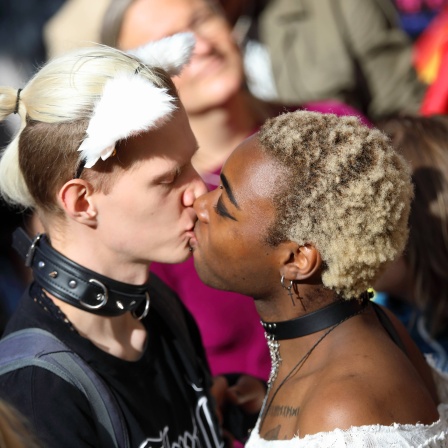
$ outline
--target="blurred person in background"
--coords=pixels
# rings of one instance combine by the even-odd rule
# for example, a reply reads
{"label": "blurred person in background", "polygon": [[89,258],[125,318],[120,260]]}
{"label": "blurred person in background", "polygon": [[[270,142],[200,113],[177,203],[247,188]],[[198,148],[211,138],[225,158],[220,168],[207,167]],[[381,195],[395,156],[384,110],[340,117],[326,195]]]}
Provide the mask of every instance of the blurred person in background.
{"label": "blurred person in background", "polygon": [[[208,0],[220,4],[231,26],[234,39],[241,48],[248,87],[255,97],[268,101],[274,101],[293,106],[313,101],[336,99],[351,105],[367,116],[373,121],[399,113],[418,113],[426,86],[417,78],[412,62],[412,40],[401,27],[396,9],[391,0],[289,0]],[[65,7],[51,20],[46,28],[46,42],[50,55],[74,46],[85,45],[99,36],[96,22],[110,0],[99,0],[93,4],[83,0],[68,0]],[[122,0],[121,7],[126,10],[128,1]]]}
{"label": "blurred person in background", "polygon": [[[35,71],[47,58],[47,52],[42,33],[44,25],[52,15],[56,13],[65,0],[2,0],[0,7],[0,85],[9,85],[19,89],[25,84]],[[30,279],[30,272],[23,265],[11,247],[11,235],[16,226],[23,225],[33,234],[38,230],[34,226],[35,220],[31,220],[29,210],[13,210],[0,199],[0,213],[2,217],[0,227],[0,335],[7,321],[16,307],[19,299]],[[14,114],[0,124],[0,148],[5,147],[19,129],[20,119]]]}
{"label": "blurred person in background", "polygon": [[448,371],[448,116],[441,116],[425,117],[396,117],[381,123],[381,129],[389,136],[396,150],[410,163],[415,191],[410,217],[410,233],[406,248],[402,256],[392,263],[375,284],[375,289],[380,292],[375,299],[389,308],[400,318],[423,353],[429,353],[433,355],[439,368]]}
{"label": "blurred person in background", "polygon": [[412,64],[412,47],[410,37],[400,28],[397,12],[390,0],[271,0],[260,14],[258,21],[259,40],[266,45],[271,59],[273,73],[279,100],[291,104],[333,98],[354,106],[374,121],[399,113],[417,114],[425,91],[425,86],[417,77]]}

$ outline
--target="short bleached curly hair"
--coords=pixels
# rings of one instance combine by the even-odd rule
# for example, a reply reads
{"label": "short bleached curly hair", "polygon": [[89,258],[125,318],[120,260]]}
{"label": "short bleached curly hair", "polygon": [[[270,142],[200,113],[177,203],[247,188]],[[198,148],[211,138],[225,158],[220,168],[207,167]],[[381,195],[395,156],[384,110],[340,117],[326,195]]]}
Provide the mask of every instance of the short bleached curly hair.
{"label": "short bleached curly hair", "polygon": [[277,213],[275,222],[269,232],[268,241],[272,246],[289,239],[301,245],[312,244],[318,249],[324,262],[322,277],[323,284],[347,299],[358,296],[370,287],[384,265],[398,256],[404,249],[408,234],[408,219],[413,192],[408,164],[392,148],[387,137],[377,129],[371,129],[364,125],[355,117],[339,117],[335,115],[304,111],[295,111],[267,120],[258,133],[262,149],[285,169],[285,188],[280,188],[274,199]]}

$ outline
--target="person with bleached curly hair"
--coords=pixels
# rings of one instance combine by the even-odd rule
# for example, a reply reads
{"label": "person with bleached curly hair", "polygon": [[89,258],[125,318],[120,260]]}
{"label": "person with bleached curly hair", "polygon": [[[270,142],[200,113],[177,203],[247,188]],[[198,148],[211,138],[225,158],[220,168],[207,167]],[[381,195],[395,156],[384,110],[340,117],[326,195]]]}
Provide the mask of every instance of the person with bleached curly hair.
{"label": "person with bleached curly hair", "polygon": [[30,421],[33,431],[45,447],[186,447],[222,447],[223,443],[210,393],[211,377],[194,320],[173,292],[154,275],[148,276],[151,261],[178,262],[190,257],[189,242],[197,218],[192,203],[207,188],[190,162],[198,147],[172,79],[189,59],[195,42],[192,33],[183,33],[151,44],[136,56],[103,46],[85,48],[49,61],[21,90],[0,87],[0,120],[15,112],[21,117],[21,129],[2,154],[0,165],[0,193],[9,204],[32,208],[39,217],[45,232],[31,239],[21,228],[14,233],[14,246],[32,269],[34,278],[9,322],[0,345],[0,395]]}
{"label": "person with bleached curly hair", "polygon": [[[258,135],[263,148],[283,164],[289,167],[291,179],[288,194],[281,193],[275,202],[280,214],[273,226],[269,239],[275,245],[286,239],[290,239],[301,245],[312,241],[320,253],[326,266],[322,273],[323,284],[348,298],[357,296],[371,286],[371,281],[385,261],[394,259],[404,248],[408,233],[406,224],[409,213],[412,190],[409,185],[409,169],[389,151],[384,151],[388,143],[380,131],[359,125],[358,119],[354,117],[339,119],[334,115],[298,114],[293,116],[283,115],[276,119],[268,121]],[[295,151],[290,150],[293,141]]]}
{"label": "person with bleached curly hair", "polygon": [[408,232],[407,222],[413,193],[409,167],[390,145],[387,137],[378,130],[368,128],[355,118],[297,110],[268,120],[258,132],[237,147],[221,169],[221,187],[198,198],[193,205],[198,215],[194,237],[190,240],[196,268],[202,280],[211,286],[252,296],[263,325],[271,354],[272,366],[268,389],[260,415],[245,447],[373,447],[446,446],[448,439],[447,379],[428,364],[397,319],[369,300],[369,289],[387,262],[399,256],[405,245]]}

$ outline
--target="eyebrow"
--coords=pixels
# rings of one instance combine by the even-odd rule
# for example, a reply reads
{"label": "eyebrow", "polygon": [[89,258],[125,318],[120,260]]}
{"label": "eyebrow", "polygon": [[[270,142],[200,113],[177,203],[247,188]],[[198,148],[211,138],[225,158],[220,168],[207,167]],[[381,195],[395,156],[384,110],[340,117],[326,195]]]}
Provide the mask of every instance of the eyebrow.
{"label": "eyebrow", "polygon": [[232,190],[228,181],[226,177],[222,172],[220,175],[221,181],[226,192],[232,204],[239,209],[240,209],[238,202],[236,200]]}

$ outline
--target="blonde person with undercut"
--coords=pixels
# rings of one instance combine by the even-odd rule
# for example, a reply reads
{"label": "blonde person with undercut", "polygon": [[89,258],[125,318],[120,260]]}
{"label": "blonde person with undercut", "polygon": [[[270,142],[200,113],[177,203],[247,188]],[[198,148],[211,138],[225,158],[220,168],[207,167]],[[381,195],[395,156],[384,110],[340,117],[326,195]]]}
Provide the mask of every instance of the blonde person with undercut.
{"label": "blonde person with undercut", "polygon": [[268,120],[257,133],[240,144],[222,167],[219,188],[198,198],[194,205],[198,218],[194,236],[190,241],[198,274],[211,287],[252,295],[268,340],[272,361],[267,393],[257,423],[246,444],[246,448],[415,447],[446,447],[448,443],[448,379],[426,361],[404,328],[394,316],[370,300],[369,289],[388,263],[400,256],[406,244],[410,206],[413,192],[408,164],[392,148],[388,139],[381,131],[363,126],[357,118],[298,111]]}
{"label": "blonde person with undercut", "polygon": [[51,60],[21,89],[0,87],[0,120],[17,113],[21,121],[20,130],[3,152],[0,163],[0,194],[11,206],[34,209],[45,231],[30,238],[22,228],[13,234],[13,245],[33,273],[33,281],[25,292],[0,341],[0,395],[26,418],[43,446],[50,448],[105,448],[194,447],[221,448],[223,444],[210,393],[211,378],[196,324],[175,293],[148,270],[152,261],[178,262],[190,257],[189,243],[197,217],[193,207],[194,200],[207,189],[191,163],[197,144],[171,76],[177,75],[188,60],[195,43],[193,35],[186,32],[152,44],[135,56],[104,46],[87,47]]}

